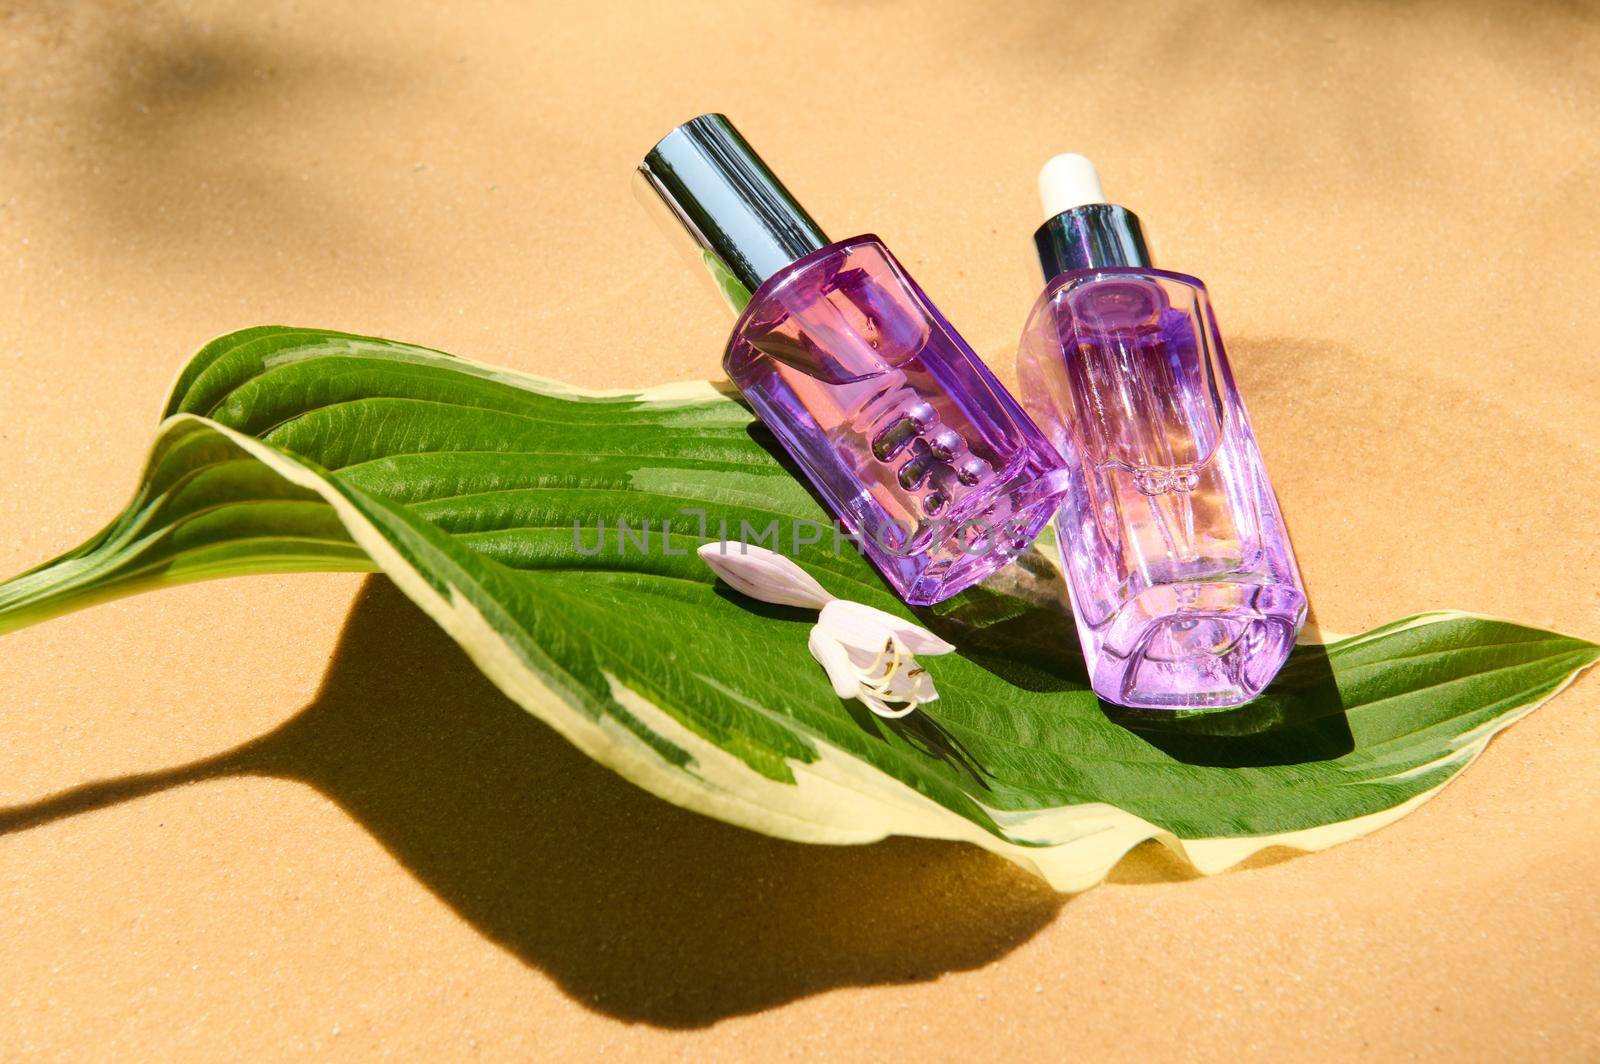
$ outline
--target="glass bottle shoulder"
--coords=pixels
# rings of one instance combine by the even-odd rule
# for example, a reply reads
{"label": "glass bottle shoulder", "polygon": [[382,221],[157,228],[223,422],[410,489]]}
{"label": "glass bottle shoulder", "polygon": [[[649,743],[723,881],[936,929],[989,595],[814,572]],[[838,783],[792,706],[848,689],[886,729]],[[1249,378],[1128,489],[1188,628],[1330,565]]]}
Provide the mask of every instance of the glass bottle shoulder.
{"label": "glass bottle shoulder", "polygon": [[1064,272],[1050,279],[1046,285],[1041,298],[1047,298],[1063,289],[1080,286],[1097,280],[1121,278],[1130,279],[1146,277],[1157,283],[1185,286],[1203,292],[1207,292],[1207,286],[1200,278],[1182,272],[1147,266],[1105,266]]}
{"label": "glass bottle shoulder", "polygon": [[821,247],[768,278],[758,289],[736,323],[724,359],[724,368],[737,383],[758,361],[771,360],[829,384],[846,384],[904,365],[952,330],[883,243],[870,233]]}
{"label": "glass bottle shoulder", "polygon": [[1032,325],[1048,312],[1053,317],[1060,317],[1062,310],[1077,313],[1085,303],[1104,301],[1113,292],[1121,290],[1125,298],[1142,289],[1153,312],[1172,307],[1188,310],[1200,310],[1210,314],[1209,292],[1204,282],[1195,276],[1175,271],[1146,267],[1107,266],[1066,272],[1053,277],[1048,281],[1029,314],[1028,323]]}
{"label": "glass bottle shoulder", "polygon": [[752,324],[770,316],[775,305],[793,304],[793,289],[805,286],[808,279],[814,284],[823,276],[847,267],[852,260],[867,256],[884,259],[899,268],[887,248],[876,234],[866,233],[835,242],[804,255],[769,277],[751,294],[747,304],[736,320],[732,333],[736,337],[748,331]]}

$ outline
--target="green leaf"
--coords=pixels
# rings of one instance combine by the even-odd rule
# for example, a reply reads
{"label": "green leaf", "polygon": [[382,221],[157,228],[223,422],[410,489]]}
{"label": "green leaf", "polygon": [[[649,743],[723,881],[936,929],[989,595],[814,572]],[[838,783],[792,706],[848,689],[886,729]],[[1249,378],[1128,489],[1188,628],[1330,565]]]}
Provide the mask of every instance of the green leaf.
{"label": "green leaf", "polygon": [[[924,661],[943,697],[906,719],[888,722],[836,697],[806,649],[811,614],[750,602],[719,586],[692,550],[704,541],[776,523],[784,542],[828,518],[742,406],[707,384],[592,394],[389,341],[311,330],[259,327],[213,341],[180,374],[138,495],[112,524],[79,549],[0,586],[0,633],[113,596],[211,576],[290,570],[381,570],[428,613],[507,694],[595,759],[671,802],[766,833],[803,841],[854,844],[898,833],[967,840],[1009,857],[1067,891],[1093,885],[1132,845],[1154,837],[1208,873],[1274,844],[1314,850],[1374,829],[1416,807],[1481,753],[1490,737],[1550,697],[1600,654],[1595,644],[1503,621],[1450,612],[1424,614],[1325,645],[1302,645],[1264,696],[1237,711],[1201,714],[1136,713],[1100,703],[1088,689],[1058,574],[1043,549],[1028,553],[993,583],[916,615],[960,650]],[[793,553],[833,593],[909,616],[865,561],[825,540]],[[619,520],[634,532],[629,545],[618,544]]]}

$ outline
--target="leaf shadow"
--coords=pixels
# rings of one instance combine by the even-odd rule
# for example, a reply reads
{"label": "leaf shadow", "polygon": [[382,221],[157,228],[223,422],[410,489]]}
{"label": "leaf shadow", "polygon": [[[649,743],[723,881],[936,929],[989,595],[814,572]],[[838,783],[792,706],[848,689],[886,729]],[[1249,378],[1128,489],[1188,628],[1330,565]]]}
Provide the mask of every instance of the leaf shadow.
{"label": "leaf shadow", "polygon": [[191,765],[86,785],[0,812],[0,835],[189,783],[231,776],[266,775],[306,782],[346,810],[427,887],[481,933],[551,979],[580,1004],[624,1020],[672,1028],[698,1027],[841,986],[915,982],[985,965],[1010,951],[1049,923],[1068,901],[1020,869],[971,846],[901,837],[862,847],[813,846],[776,840],[679,809],[646,793],[593,762],[499,692],[453,642],[383,577],[362,586],[316,699],[281,727],[234,750]]}

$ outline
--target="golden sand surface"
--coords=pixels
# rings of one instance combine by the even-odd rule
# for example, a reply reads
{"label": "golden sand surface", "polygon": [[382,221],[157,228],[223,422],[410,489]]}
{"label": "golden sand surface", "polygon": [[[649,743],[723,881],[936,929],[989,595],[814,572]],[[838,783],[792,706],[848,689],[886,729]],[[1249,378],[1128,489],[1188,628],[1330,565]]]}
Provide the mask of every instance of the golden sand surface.
{"label": "golden sand surface", "polygon": [[[1053,152],[1078,149],[1099,161],[1110,196],[1141,213],[1160,263],[1207,279],[1325,631],[1352,632],[1429,607],[1461,607],[1600,638],[1600,339],[1600,10],[1591,2],[937,3],[70,3],[0,2],[0,570],[11,574],[78,543],[119,508],[135,479],[165,387],[185,357],[213,334],[258,323],[294,323],[385,335],[594,387],[714,377],[729,320],[635,206],[626,181],[639,156],[669,127],[707,109],[729,112],[834,236],[879,232],[1003,377],[1038,284],[1031,250],[1037,165]],[[108,604],[0,640],[0,1056],[143,1059],[325,1056],[765,1059],[814,1054],[846,1059],[1496,1057],[1593,1059],[1600,1054],[1600,679],[1590,676],[1499,739],[1458,783],[1396,827],[1316,856],[1270,855],[1214,879],[1192,878],[1151,846],[1134,852],[1101,888],[1067,899],[975,849],[913,840],[831,849],[775,842],[671,808],[592,765],[504,699],[387,583],[350,575],[231,579]]]}

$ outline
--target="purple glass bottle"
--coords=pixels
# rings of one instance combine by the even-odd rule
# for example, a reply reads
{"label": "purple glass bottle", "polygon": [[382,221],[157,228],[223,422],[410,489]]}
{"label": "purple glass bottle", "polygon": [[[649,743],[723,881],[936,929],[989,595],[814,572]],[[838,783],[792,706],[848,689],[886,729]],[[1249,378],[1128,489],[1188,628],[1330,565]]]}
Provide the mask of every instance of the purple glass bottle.
{"label": "purple glass bottle", "polygon": [[1306,597],[1285,528],[1217,329],[1204,285],[1194,277],[1152,268],[1136,216],[1103,200],[1095,170],[1081,155],[1052,158],[1039,181],[1049,219],[1034,236],[1048,283],[1028,321],[1018,358],[1024,402],[1068,463],[1072,485],[1058,516],[1057,536],[1092,686],[1106,700],[1134,707],[1178,709],[1237,705],[1256,696],[1283,665],[1306,615]]}
{"label": "purple glass bottle", "polygon": [[665,204],[738,317],[723,360],[729,377],[903,600],[917,606],[948,598],[1009,562],[1039,534],[1059,503],[1068,478],[1059,457],[1016,402],[930,302],[884,245],[870,234],[832,244],[725,118],[706,114],[672,131],[639,167],[648,200]]}

